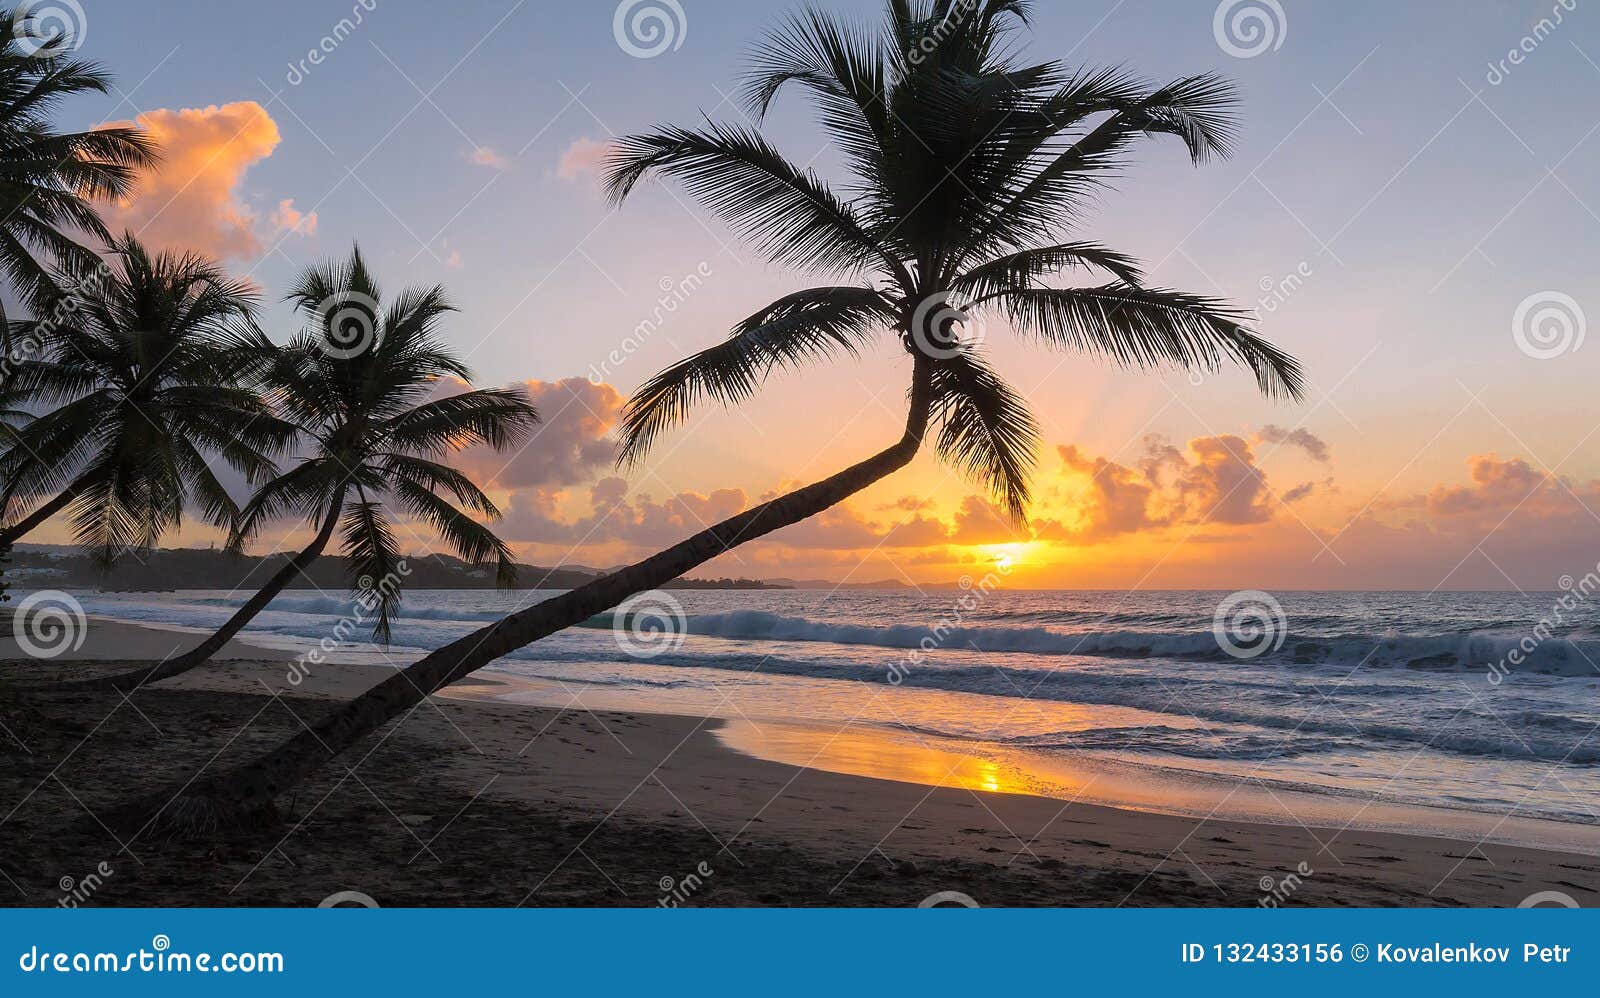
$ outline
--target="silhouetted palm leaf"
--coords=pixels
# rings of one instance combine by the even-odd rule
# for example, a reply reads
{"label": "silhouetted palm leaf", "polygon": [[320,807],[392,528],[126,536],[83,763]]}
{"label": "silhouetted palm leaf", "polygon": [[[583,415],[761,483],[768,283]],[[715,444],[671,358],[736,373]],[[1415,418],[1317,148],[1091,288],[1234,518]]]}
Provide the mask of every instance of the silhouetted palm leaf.
{"label": "silhouetted palm leaf", "polygon": [[[9,11],[0,11],[0,269],[26,304],[38,311],[51,292],[53,268],[82,276],[99,266],[98,254],[76,241],[80,232],[107,243],[112,238],[94,209],[93,201],[125,198],[132,192],[140,172],[156,164],[157,154],[151,139],[138,129],[118,125],[73,133],[57,132],[51,120],[64,102],[84,93],[109,93],[110,77],[97,64],[70,58],[70,39],[41,37],[42,25]],[[9,324],[0,310],[0,337],[9,337]]]}
{"label": "silhouetted palm leaf", "polygon": [[296,427],[276,417],[250,384],[271,347],[249,323],[255,296],[209,261],[194,254],[152,254],[129,236],[112,245],[112,261],[91,276],[53,275],[43,304],[51,318],[14,324],[19,339],[31,345],[33,357],[15,365],[4,389],[12,405],[48,411],[16,429],[10,449],[0,459],[0,510],[44,500],[41,510],[57,503],[69,513],[77,540],[107,563],[131,548],[148,547],[181,522],[186,502],[196,502],[207,521],[231,528],[238,507],[214,474],[211,462],[221,460],[254,483],[277,472],[272,459],[292,441]]}
{"label": "silhouetted palm leaf", "polygon": [[[708,122],[696,129],[667,127],[621,140],[610,162],[608,190],[620,203],[652,172],[675,179],[773,262],[873,281],[873,288],[823,288],[782,299],[737,328],[731,338],[669,367],[632,394],[622,426],[624,460],[636,460],[703,399],[734,406],[749,398],[771,370],[857,353],[876,332],[891,332],[932,371],[940,454],[985,486],[1018,518],[1026,503],[1037,429],[1021,398],[957,336],[954,350],[941,340],[965,312],[989,307],[1003,312],[1021,334],[1139,368],[1163,365],[1210,371],[1229,361],[1248,367],[1266,395],[1299,398],[1305,379],[1294,359],[1247,328],[1243,314],[1208,298],[1147,286],[1135,258],[1077,234],[1088,202],[1110,190],[1140,138],[1175,136],[1195,165],[1231,153],[1237,93],[1228,81],[1207,72],[1156,85],[1120,69],[1072,70],[1056,62],[1026,62],[1013,34],[1026,25],[1032,6],[1021,0],[890,0],[881,26],[861,25],[813,7],[791,17],[757,48],[741,94],[758,123],[791,84],[811,97],[820,126],[838,148],[850,177],[837,189],[791,162],[751,126]],[[1104,271],[1114,282],[1087,288],[1058,288],[1052,279],[1082,269]],[[946,328],[915,328],[943,311]]]}
{"label": "silhouetted palm leaf", "polygon": [[[305,330],[279,354],[265,376],[276,406],[298,425],[306,448],[295,468],[263,486],[241,512],[229,544],[241,547],[274,519],[297,514],[314,528],[336,516],[343,527],[341,536],[356,599],[370,604],[376,640],[386,642],[403,579],[391,516],[395,508],[423,521],[466,561],[495,567],[497,582],[508,587],[516,581],[510,550],[494,534],[452,503],[458,501],[489,520],[501,515],[493,502],[466,475],[431,460],[479,444],[503,450],[522,443],[539,417],[521,389],[477,389],[434,398],[448,379],[468,380],[471,372],[435,338],[441,319],[454,311],[441,287],[405,290],[384,307],[381,289],[357,249],[346,262],[309,268],[297,279],[288,298],[305,320]],[[353,332],[336,324],[352,314],[362,326]]]}

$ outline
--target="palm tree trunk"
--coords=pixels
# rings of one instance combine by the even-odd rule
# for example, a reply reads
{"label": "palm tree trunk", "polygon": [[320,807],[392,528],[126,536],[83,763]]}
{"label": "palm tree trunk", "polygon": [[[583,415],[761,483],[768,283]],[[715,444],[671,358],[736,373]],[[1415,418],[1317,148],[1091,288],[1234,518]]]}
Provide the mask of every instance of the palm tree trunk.
{"label": "palm tree trunk", "polygon": [[181,834],[201,834],[223,826],[271,817],[274,800],[366,736],[420,703],[426,696],[466,676],[506,654],[619,605],[632,595],[653,589],[738,546],[818,514],[908,465],[920,448],[930,415],[931,371],[927,361],[916,358],[906,431],[895,445],[831,477],[782,496],[723,521],[647,559],[511,615],[443,647],[387,679],[255,761],[205,780],[197,780],[179,795],[157,795],[119,809],[113,820],[139,833],[154,825]]}
{"label": "palm tree trunk", "polygon": [[77,481],[12,527],[0,529],[0,547],[9,547],[76,500],[87,488],[87,482]]}
{"label": "palm tree trunk", "polygon": [[147,684],[179,675],[204,664],[236,635],[299,575],[320,556],[330,541],[343,507],[342,492],[331,506],[318,533],[311,543],[296,555],[282,568],[216,632],[190,651],[161,662],[149,669],[140,669],[70,684],[77,688],[113,688],[126,692],[131,692]]}

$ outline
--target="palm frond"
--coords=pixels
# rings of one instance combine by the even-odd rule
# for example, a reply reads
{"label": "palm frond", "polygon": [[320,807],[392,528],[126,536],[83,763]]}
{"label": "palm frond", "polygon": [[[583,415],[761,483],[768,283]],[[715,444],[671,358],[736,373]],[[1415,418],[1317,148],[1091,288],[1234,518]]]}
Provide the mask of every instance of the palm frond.
{"label": "palm frond", "polygon": [[495,564],[497,585],[503,588],[513,588],[516,582],[516,570],[509,547],[490,530],[427,488],[401,478],[394,484],[394,493],[401,507],[428,523],[461,558],[476,566]]}
{"label": "palm frond", "polygon": [[795,166],[758,132],[745,127],[708,122],[701,131],[669,126],[653,133],[629,136],[618,141],[605,181],[611,199],[620,206],[641,179],[653,172],[680,179],[688,192],[748,239],[770,259],[805,269],[851,272],[867,268],[881,269],[910,284],[903,267],[870,233],[864,222],[812,171]]}
{"label": "palm frond", "polygon": [[1296,360],[1242,325],[1245,315],[1214,299],[1158,288],[1143,288],[1117,283],[1094,288],[1017,290],[1000,297],[1018,329],[1038,336],[1052,345],[1102,355],[1122,365],[1143,368],[1165,365],[1216,372],[1227,359],[1244,365],[1254,373],[1260,390],[1270,397],[1303,398],[1304,375]]}
{"label": "palm frond", "polygon": [[844,353],[854,356],[873,331],[898,317],[884,296],[871,288],[832,287],[806,290],[785,297],[738,324],[728,340],[677,363],[654,377],[631,396],[624,410],[621,433],[623,443],[618,463],[636,463],[664,431],[685,419],[691,408],[705,397],[730,406],[747,399],[774,367],[792,367]]}
{"label": "palm frond", "polygon": [[347,504],[343,520],[343,549],[352,577],[352,594],[372,620],[374,642],[385,646],[389,643],[393,613],[399,602],[403,578],[402,559],[397,551],[393,531],[380,502],[364,499]]}
{"label": "palm frond", "polygon": [[1096,243],[1079,241],[1031,249],[1002,257],[973,269],[954,283],[955,290],[976,300],[1034,286],[1037,279],[1057,274],[1069,269],[1101,269],[1132,287],[1142,284],[1144,277],[1138,261],[1131,257]]}
{"label": "palm frond", "polygon": [[1005,383],[985,360],[973,352],[964,351],[933,366],[933,415],[940,429],[935,448],[943,459],[983,486],[1004,507],[1015,525],[1025,525],[1031,494],[1030,480],[1035,469],[1040,432],[1038,424],[1021,395]]}

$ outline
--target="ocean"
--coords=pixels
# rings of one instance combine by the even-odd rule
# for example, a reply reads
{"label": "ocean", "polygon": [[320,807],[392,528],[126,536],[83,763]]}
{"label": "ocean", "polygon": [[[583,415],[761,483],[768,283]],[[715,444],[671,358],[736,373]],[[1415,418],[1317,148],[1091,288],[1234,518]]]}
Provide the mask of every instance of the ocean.
{"label": "ocean", "polygon": [[[1575,593],[1282,592],[1278,593],[1015,591],[976,583],[971,589],[916,591],[668,591],[525,648],[485,670],[518,681],[506,697],[580,709],[622,709],[725,718],[735,747],[786,761],[884,776],[915,774],[942,759],[979,761],[969,786],[1189,813],[1428,831],[1465,827],[1496,840],[1600,844],[1600,610]],[[343,661],[399,665],[552,592],[408,591],[389,649],[342,641],[321,668]],[[343,595],[283,594],[244,633],[252,643],[304,652],[348,629],[361,613]],[[183,628],[216,627],[248,594],[182,592],[165,594],[76,593],[90,614]],[[1563,823],[1553,837],[1539,831],[1540,822]]]}

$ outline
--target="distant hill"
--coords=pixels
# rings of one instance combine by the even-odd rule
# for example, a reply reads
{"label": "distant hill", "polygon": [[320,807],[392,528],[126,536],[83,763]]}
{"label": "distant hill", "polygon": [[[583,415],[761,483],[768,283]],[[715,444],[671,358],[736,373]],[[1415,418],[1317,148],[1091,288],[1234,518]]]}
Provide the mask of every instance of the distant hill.
{"label": "distant hill", "polygon": [[797,580],[785,578],[768,580],[774,587],[795,589],[854,590],[898,590],[910,588],[907,584],[899,580],[883,580],[865,583],[838,583],[826,580],[816,579]]}
{"label": "distant hill", "polygon": [[[143,592],[198,589],[234,591],[258,588],[287,562],[293,552],[260,557],[230,555],[216,549],[164,549],[125,558],[107,571],[79,550],[68,546],[19,544],[5,575],[19,589],[47,587]],[[405,586],[410,589],[471,590],[496,588],[492,570],[476,568],[450,555],[408,556]],[[595,570],[518,565],[518,589],[571,589],[593,580],[600,572]],[[320,559],[287,588],[343,591],[350,582],[342,558],[329,556]],[[679,579],[662,587],[672,589],[783,589],[789,586],[745,579]]]}

